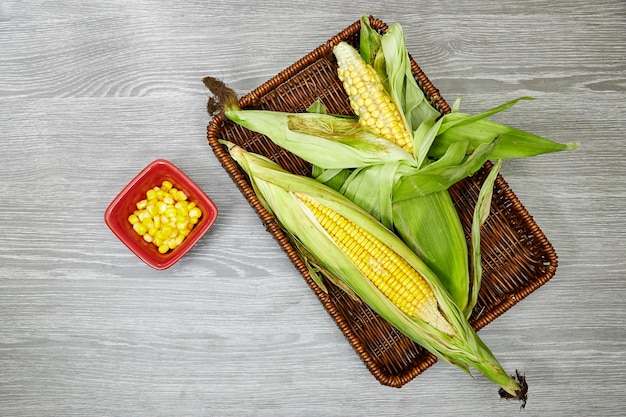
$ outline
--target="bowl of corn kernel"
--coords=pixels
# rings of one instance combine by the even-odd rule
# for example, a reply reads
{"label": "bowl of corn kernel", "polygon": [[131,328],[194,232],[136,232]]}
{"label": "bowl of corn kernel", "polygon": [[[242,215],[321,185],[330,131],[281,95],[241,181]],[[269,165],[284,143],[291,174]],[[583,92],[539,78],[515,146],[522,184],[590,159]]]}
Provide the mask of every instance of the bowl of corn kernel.
{"label": "bowl of corn kernel", "polygon": [[157,159],[151,163],[129,182],[110,204],[105,212],[105,222],[111,230],[133,253],[150,266],[159,270],[168,268],[181,259],[209,229],[216,219],[218,211],[214,203],[191,179],[172,163],[164,159]]}

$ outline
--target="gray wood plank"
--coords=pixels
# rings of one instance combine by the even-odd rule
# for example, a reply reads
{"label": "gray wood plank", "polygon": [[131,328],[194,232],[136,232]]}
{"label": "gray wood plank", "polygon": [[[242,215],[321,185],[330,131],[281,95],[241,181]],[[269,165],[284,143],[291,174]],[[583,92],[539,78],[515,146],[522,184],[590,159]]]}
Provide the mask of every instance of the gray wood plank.
{"label": "gray wood plank", "polygon": [[[450,103],[462,94],[462,109],[476,113],[521,95],[537,97],[495,117],[499,121],[564,142],[580,140],[579,151],[505,162],[503,174],[555,247],[561,264],[554,279],[480,332],[506,368],[526,371],[531,390],[526,415],[625,415],[626,407],[620,399],[626,385],[620,369],[626,364],[624,231],[626,98],[626,7],[622,1],[500,2],[494,4],[472,0],[435,2],[369,1],[359,5],[326,1],[207,2],[31,2],[4,1],[0,6],[0,204],[0,415],[13,416],[160,416],[183,415],[256,416],[431,415],[504,416],[517,411],[517,405],[497,399],[496,388],[482,377],[471,378],[441,362],[399,390],[381,386],[372,376],[215,159],[206,141],[206,94],[200,80],[208,75],[221,77],[242,95],[251,90],[366,13],[403,26],[410,52]],[[129,252],[106,228],[102,214],[113,197],[140,170],[155,158],[167,158],[179,166],[213,198],[221,211],[215,226],[181,262],[165,272],[150,269]]]}

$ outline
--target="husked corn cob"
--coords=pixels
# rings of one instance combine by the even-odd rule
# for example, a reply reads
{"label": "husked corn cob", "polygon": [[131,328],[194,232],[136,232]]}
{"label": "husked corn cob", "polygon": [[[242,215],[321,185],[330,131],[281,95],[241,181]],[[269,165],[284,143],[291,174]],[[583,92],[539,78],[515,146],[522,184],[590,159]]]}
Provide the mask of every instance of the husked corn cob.
{"label": "husked corn cob", "polygon": [[355,49],[345,42],[340,42],[333,51],[338,63],[338,75],[343,84],[345,90],[348,94],[351,107],[359,118],[359,122],[376,134],[400,146],[408,152],[413,155],[412,135],[406,127],[403,117],[398,108],[384,89],[381,80],[373,68],[364,61]]}
{"label": "husked corn cob", "polygon": [[437,305],[437,301],[431,289],[422,275],[417,272],[407,261],[382,242],[339,213],[317,202],[303,194],[297,192],[296,196],[311,211],[319,223],[335,243],[368,279],[395,305],[408,316],[421,319],[442,331],[449,334],[454,334],[453,329],[439,311]]}

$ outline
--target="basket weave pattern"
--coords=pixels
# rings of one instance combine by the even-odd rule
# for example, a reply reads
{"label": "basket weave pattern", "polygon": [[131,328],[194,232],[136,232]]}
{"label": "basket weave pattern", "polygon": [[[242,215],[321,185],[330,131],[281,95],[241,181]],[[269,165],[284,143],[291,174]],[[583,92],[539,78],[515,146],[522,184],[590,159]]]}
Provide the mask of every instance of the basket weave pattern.
{"label": "basket weave pattern", "polygon": [[[222,138],[237,144],[249,151],[265,155],[292,173],[310,176],[311,166],[300,158],[277,146],[267,138],[232,123],[221,112],[212,119],[207,129],[207,138],[216,156],[272,235],[301,274],[374,377],[382,384],[394,387],[401,387],[437,362],[434,356],[403,335],[364,304],[356,302],[328,281],[328,294],[321,291],[311,278],[304,263],[272,216],[260,203],[245,175],[219,142]],[[498,176],[495,186],[490,215],[481,232],[483,282],[476,307],[470,320],[476,331],[488,324],[552,278],[557,268],[557,256],[550,243],[502,177]],[[325,105],[330,113],[351,114],[347,96],[336,74],[337,67],[332,52],[334,45],[343,40],[357,46],[360,25],[357,21],[239,100],[241,108],[256,108],[289,112],[303,112],[319,99]],[[487,163],[479,172],[451,187],[450,193],[468,238],[474,209],[481,183],[493,165]],[[418,83],[433,106],[443,113],[448,113],[451,109],[417,64],[411,59],[412,69]],[[371,26],[383,33],[387,28],[385,23],[370,17]]]}

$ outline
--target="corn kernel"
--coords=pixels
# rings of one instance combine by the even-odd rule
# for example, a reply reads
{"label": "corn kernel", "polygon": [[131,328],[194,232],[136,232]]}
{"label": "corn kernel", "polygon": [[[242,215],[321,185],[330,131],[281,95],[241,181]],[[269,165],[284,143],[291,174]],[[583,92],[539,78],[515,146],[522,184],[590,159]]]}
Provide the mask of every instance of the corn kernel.
{"label": "corn kernel", "polygon": [[184,202],[177,202],[175,205],[176,210],[178,215],[187,216],[188,216],[188,211],[187,204]]}
{"label": "corn kernel", "polygon": [[[418,271],[415,269],[392,249],[381,242],[374,236],[367,233],[344,217],[331,215],[328,207],[320,204],[299,194],[298,198],[307,205],[319,223],[333,240],[363,274],[394,304],[407,315],[420,318],[436,327],[440,325],[440,330],[454,335],[454,331],[447,322],[442,324],[440,320],[440,314],[431,289]],[[352,236],[352,241],[344,239],[345,235]]]}
{"label": "corn kernel", "polygon": [[174,228],[169,224],[166,224],[162,226],[161,231],[162,231],[164,236],[168,236],[173,232]]}
{"label": "corn kernel", "polygon": [[[391,141],[401,146],[410,153],[414,152],[410,133],[406,128],[405,123],[399,110],[386,92],[380,79],[373,68],[364,62],[356,51],[346,48],[341,48],[337,46],[334,51],[339,68],[337,73],[349,98],[350,106],[358,117],[361,125],[370,129],[374,134]],[[401,126],[401,132],[380,131],[383,126]]]}
{"label": "corn kernel", "polygon": [[133,229],[140,235],[144,235],[147,231],[148,229],[144,224],[140,223],[136,223],[134,224],[133,225]]}
{"label": "corn kernel", "polygon": [[152,222],[152,218],[148,216],[141,222],[146,228],[150,228],[154,227],[154,223]]}
{"label": "corn kernel", "polygon": [[173,185],[170,181],[164,180],[162,183],[162,188],[168,190],[172,189]]}
{"label": "corn kernel", "polygon": [[190,209],[188,214],[190,218],[195,219],[193,218],[197,219],[200,218],[202,214],[200,209],[197,208],[197,207],[193,207],[195,208]]}
{"label": "corn kernel", "polygon": [[178,202],[179,201],[185,201],[189,198],[188,197],[183,191],[178,191],[176,194]]}
{"label": "corn kernel", "polygon": [[160,214],[164,214],[166,211],[168,207],[167,203],[163,201],[159,201],[156,206],[157,206],[159,215]]}
{"label": "corn kernel", "polygon": [[170,249],[170,247],[169,246],[165,244],[161,244],[158,248],[159,253],[163,254],[169,251]]}
{"label": "corn kernel", "polygon": [[167,237],[165,233],[164,233],[162,229],[156,232],[155,236],[154,236],[156,240],[160,241],[164,241]]}
{"label": "corn kernel", "polygon": [[147,211],[150,216],[153,217],[158,213],[158,208],[156,204],[151,204],[146,207],[146,209]]}
{"label": "corn kernel", "polygon": [[131,214],[128,218],[129,223],[132,225],[136,224],[134,223],[139,223],[139,219],[137,215],[135,214]]}

